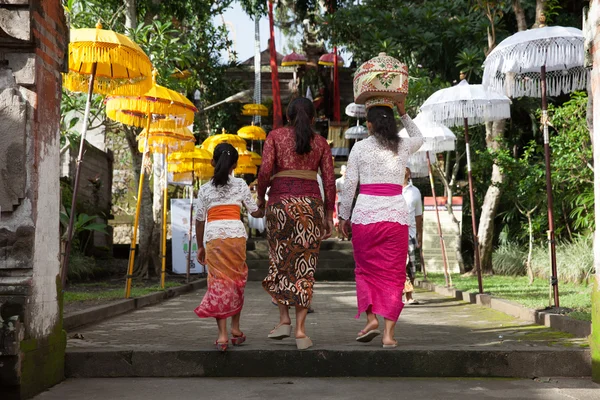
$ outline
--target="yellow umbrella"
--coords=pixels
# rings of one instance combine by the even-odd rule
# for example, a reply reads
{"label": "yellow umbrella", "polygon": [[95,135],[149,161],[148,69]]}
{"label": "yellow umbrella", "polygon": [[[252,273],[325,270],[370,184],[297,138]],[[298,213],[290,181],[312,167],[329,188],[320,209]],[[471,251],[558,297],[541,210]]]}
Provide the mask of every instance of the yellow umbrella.
{"label": "yellow umbrella", "polygon": [[140,152],[144,152],[146,147],[150,153],[160,153],[185,152],[193,151],[195,148],[195,138],[193,134],[189,129],[184,127],[185,128],[178,128],[172,131],[153,129],[150,130],[150,136],[145,129],[138,137],[138,148]]}
{"label": "yellow umbrella", "polygon": [[234,172],[236,175],[249,174],[256,175],[257,173],[257,166],[252,163],[242,163],[238,162],[238,165]]}
{"label": "yellow umbrella", "polygon": [[212,154],[208,151],[199,147],[195,147],[192,151],[188,151],[184,152],[180,151],[179,152],[175,152],[169,155],[169,162],[193,160],[202,162],[203,161],[210,163],[212,158]]}
{"label": "yellow umbrella", "polygon": [[87,92],[87,97],[74,182],[72,200],[63,265],[61,272],[61,278],[63,286],[65,285],[69,261],[80,175],[92,97],[93,93],[106,94],[111,92],[128,93],[140,93],[149,88],[152,83],[150,79],[152,66],[148,57],[138,45],[127,37],[112,31],[104,30],[99,23],[95,29],[71,29],[69,47],[68,51],[69,71],[63,77],[65,89],[75,92]]}
{"label": "yellow umbrella", "polygon": [[246,104],[245,106],[244,104],[242,111],[242,115],[251,116],[268,116],[269,113],[267,107],[261,104]]}
{"label": "yellow umbrella", "polygon": [[142,93],[150,88],[152,84],[151,78],[152,66],[150,59],[138,45],[128,37],[110,30],[103,30],[99,22],[95,28],[74,29],[70,30],[69,55],[69,71],[63,77],[64,87],[71,91],[78,92],[87,92],[90,88],[91,81],[94,93],[105,94],[137,94]]}
{"label": "yellow umbrella", "polygon": [[259,166],[262,164],[262,156],[255,152],[250,152],[251,157],[254,164],[254,165]]}
{"label": "yellow umbrella", "polygon": [[221,143],[228,143],[232,145],[239,152],[246,151],[246,141],[238,135],[227,134],[223,129],[223,133],[211,136],[206,139],[202,144],[202,148],[212,153],[217,145]]}
{"label": "yellow umbrella", "polygon": [[238,130],[237,134],[241,137],[248,140],[266,140],[266,132],[261,127],[254,125],[249,126],[244,126]]}
{"label": "yellow umbrella", "polygon": [[173,179],[177,181],[180,178],[186,178],[191,177],[192,183],[192,189],[190,192],[190,218],[188,250],[186,272],[186,278],[189,282],[190,276],[192,240],[193,202],[193,185],[195,178],[204,179],[208,179],[214,175],[214,169],[211,164],[212,157],[211,153],[206,150],[196,147],[193,151],[172,153],[169,157],[168,171],[173,173]]}
{"label": "yellow umbrella", "polygon": [[[143,95],[125,96],[108,96],[106,102],[107,116],[119,122],[139,127],[146,126],[147,131],[153,128],[168,129],[172,131],[177,127],[192,125],[194,113],[197,109],[188,99],[176,92],[156,84],[156,72],[153,72],[153,87]],[[138,189],[138,194],[131,245],[125,294],[126,299],[130,297],[131,289],[131,278],[133,271],[137,238],[137,231],[139,223],[139,213],[144,177],[144,161],[152,140],[145,141],[146,148],[143,152],[143,158]],[[160,282],[164,286],[164,273]]]}

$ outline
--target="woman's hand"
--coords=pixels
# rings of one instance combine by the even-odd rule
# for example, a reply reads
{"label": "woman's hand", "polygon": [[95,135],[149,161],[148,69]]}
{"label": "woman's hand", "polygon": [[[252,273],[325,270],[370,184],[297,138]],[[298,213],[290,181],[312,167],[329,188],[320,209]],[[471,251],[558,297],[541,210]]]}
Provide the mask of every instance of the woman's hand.
{"label": "woman's hand", "polygon": [[345,238],[349,238],[350,228],[350,224],[347,220],[341,219],[340,218],[339,227],[340,225],[340,230],[342,234]]}
{"label": "woman's hand", "polygon": [[263,197],[257,199],[257,205],[259,209],[264,209],[266,204],[265,198]]}
{"label": "woman's hand", "polygon": [[332,217],[330,218],[328,217],[325,223],[325,230],[324,234],[321,239],[324,240],[329,238],[330,237],[331,237],[334,227],[333,219]]}
{"label": "woman's hand", "polygon": [[404,96],[402,99],[395,103],[400,116],[402,116],[406,114],[405,107],[405,102],[406,100]]}
{"label": "woman's hand", "polygon": [[204,247],[199,247],[197,253],[197,259],[200,264],[205,265],[206,265],[206,252]]}

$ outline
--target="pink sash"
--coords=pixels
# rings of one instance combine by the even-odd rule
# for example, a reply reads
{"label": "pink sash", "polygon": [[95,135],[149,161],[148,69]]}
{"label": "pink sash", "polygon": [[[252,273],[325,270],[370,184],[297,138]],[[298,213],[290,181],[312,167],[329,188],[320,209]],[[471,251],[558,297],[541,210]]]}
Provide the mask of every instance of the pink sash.
{"label": "pink sash", "polygon": [[391,184],[360,184],[360,194],[375,196],[397,196],[402,194],[403,185]]}

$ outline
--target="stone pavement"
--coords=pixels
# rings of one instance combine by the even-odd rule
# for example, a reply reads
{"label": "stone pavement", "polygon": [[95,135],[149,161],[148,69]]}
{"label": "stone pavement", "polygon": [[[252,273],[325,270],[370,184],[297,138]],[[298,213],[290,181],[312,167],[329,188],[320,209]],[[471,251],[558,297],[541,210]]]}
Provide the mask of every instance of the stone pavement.
{"label": "stone pavement", "polygon": [[372,378],[188,378],[184,379],[162,378],[122,378],[118,379],[86,379],[68,380],[34,398],[37,400],[108,400],[112,399],[129,400],[155,400],[174,399],[181,400],[212,399],[230,399],[247,400],[266,399],[293,400],[305,398],[313,398],[321,400],[343,399],[348,400],[366,400],[364,398],[426,400],[490,400],[495,399],[528,400],[533,399],[556,400],[597,400],[600,395],[600,386],[584,379],[555,379],[533,380],[494,379]]}
{"label": "stone pavement", "polygon": [[[586,339],[573,338],[566,334],[526,322],[491,309],[469,304],[429,292],[419,291],[415,297],[423,304],[404,307],[396,331],[396,336],[400,343],[399,349],[424,350],[478,349],[521,350],[541,349],[559,351],[583,348],[587,345]],[[141,309],[69,333],[68,350],[142,350],[147,351],[212,350],[217,335],[216,322],[212,319],[200,319],[192,312],[204,296],[205,288],[153,306]],[[364,327],[364,317],[360,320],[355,319],[356,311],[355,285],[350,282],[325,282],[316,284],[313,304],[316,312],[307,317],[307,332],[315,344],[314,350],[369,350],[390,351],[382,349],[380,337],[367,344],[355,342],[356,333]],[[248,337],[246,344],[231,350],[237,352],[252,350],[295,350],[295,341],[291,339],[277,341],[266,338],[269,330],[278,323],[278,311],[258,282],[249,282],[246,291],[246,301],[242,316],[242,329]],[[72,339],[75,333],[83,335],[83,339]],[[380,318],[380,328],[384,324]]]}

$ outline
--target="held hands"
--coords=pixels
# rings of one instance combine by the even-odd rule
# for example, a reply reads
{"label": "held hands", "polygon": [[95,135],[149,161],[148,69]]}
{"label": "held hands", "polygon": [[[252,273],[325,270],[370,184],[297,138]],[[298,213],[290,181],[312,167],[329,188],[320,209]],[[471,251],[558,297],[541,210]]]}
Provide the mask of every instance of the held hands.
{"label": "held hands", "polygon": [[402,99],[395,103],[400,116],[402,116],[406,114],[405,108],[405,104],[406,100],[407,99],[403,98]]}
{"label": "held hands", "polygon": [[324,240],[329,238],[332,234],[334,225],[333,222],[333,218],[327,218],[327,220],[325,223],[325,229],[324,234],[321,239]]}
{"label": "held hands", "polygon": [[350,228],[350,224],[347,220],[341,219],[339,221],[340,230],[342,234],[345,238],[349,238]]}
{"label": "held hands", "polygon": [[206,263],[206,252],[204,247],[199,247],[197,253],[197,260],[203,265],[207,264]]}
{"label": "held hands", "polygon": [[262,198],[258,198],[257,201],[257,205],[259,208],[259,210],[264,210],[266,205],[266,202],[264,197]]}

